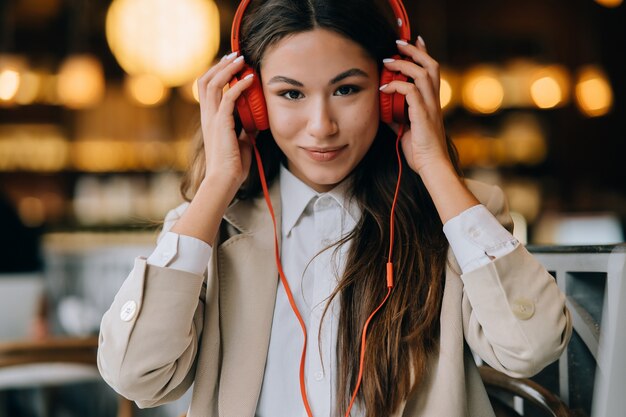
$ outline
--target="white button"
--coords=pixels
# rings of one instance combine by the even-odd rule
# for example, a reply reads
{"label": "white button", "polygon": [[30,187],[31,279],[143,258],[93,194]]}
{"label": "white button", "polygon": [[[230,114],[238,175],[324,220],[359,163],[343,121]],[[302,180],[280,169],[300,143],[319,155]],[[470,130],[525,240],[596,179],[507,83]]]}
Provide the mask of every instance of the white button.
{"label": "white button", "polygon": [[321,371],[319,371],[315,373],[315,377],[316,381],[320,381],[323,380],[324,376],[323,372]]}
{"label": "white button", "polygon": [[127,322],[130,321],[135,317],[137,310],[137,306],[136,302],[131,300],[132,301],[127,301],[123,306],[120,312],[120,319]]}
{"label": "white button", "polygon": [[519,298],[513,301],[513,312],[516,317],[521,320],[528,320],[534,315],[535,309],[534,303],[530,300],[525,298]]}
{"label": "white button", "polygon": [[332,241],[330,239],[326,239],[326,238],[322,240],[322,243],[321,241],[323,247],[327,247],[331,245],[332,243]]}
{"label": "white button", "polygon": [[477,238],[481,235],[481,231],[478,229],[474,227],[473,227],[469,229],[469,233],[471,237],[476,238]]}

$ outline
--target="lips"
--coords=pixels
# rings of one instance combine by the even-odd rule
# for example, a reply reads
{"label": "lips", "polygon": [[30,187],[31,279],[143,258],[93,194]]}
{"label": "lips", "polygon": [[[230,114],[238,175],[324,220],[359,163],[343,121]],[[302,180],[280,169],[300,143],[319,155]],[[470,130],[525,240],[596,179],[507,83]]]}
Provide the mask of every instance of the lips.
{"label": "lips", "polygon": [[320,162],[327,162],[331,161],[335,159],[346,149],[347,145],[329,148],[319,148],[317,147],[301,148],[306,152],[309,157],[315,161]]}

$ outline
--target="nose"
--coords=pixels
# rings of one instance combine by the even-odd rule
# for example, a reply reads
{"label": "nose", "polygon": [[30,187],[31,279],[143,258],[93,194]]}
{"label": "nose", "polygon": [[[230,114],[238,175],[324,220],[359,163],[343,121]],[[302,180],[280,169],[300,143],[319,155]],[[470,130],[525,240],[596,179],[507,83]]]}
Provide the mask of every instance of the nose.
{"label": "nose", "polygon": [[307,129],[308,134],[316,138],[326,138],[334,135],[338,130],[338,126],[329,103],[325,99],[321,98],[314,101],[308,110],[309,116],[308,118]]}

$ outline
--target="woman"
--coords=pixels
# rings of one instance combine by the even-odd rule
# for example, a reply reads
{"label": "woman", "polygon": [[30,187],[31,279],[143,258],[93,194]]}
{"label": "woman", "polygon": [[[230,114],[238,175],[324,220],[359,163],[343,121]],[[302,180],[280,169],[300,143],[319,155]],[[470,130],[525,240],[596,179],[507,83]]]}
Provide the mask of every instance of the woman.
{"label": "woman", "polygon": [[[98,363],[104,379],[121,393],[145,408],[174,400],[195,383],[189,416],[414,416],[493,416],[472,356],[472,351],[492,366],[512,376],[530,376],[558,358],[570,337],[571,327],[563,296],[550,276],[506,230],[512,224],[500,189],[460,178],[454,147],[446,138],[439,103],[439,71],[421,38],[414,44],[399,39],[389,4],[375,1],[269,0],[253,2],[245,14],[241,32],[241,52],[226,56],[198,80],[202,126],[198,149],[181,190],[190,202],[169,212],[156,251],[146,260],[140,258],[103,319]],[[269,130],[237,132],[236,100],[253,88],[262,89]],[[407,98],[407,124],[380,122],[379,98],[394,94]],[[274,258],[274,226],[264,202],[257,161],[262,162],[277,225],[277,263]],[[405,75],[382,86],[378,83],[384,71]],[[400,165],[403,169],[397,200],[393,201]],[[250,143],[258,143],[260,159],[254,159]],[[402,157],[396,157],[395,135],[401,141]],[[242,72],[246,63],[257,72]]]}

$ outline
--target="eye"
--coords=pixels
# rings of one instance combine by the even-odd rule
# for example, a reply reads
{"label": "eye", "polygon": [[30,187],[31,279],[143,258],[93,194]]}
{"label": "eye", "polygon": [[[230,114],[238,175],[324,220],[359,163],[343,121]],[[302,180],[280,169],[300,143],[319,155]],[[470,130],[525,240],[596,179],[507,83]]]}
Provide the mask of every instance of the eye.
{"label": "eye", "polygon": [[335,95],[340,96],[344,96],[353,94],[358,92],[361,89],[359,87],[351,85],[344,85],[346,86],[341,86],[336,90]]}
{"label": "eye", "polygon": [[297,100],[303,98],[303,97],[302,93],[296,90],[290,90],[282,92],[279,95],[287,99],[288,100]]}

